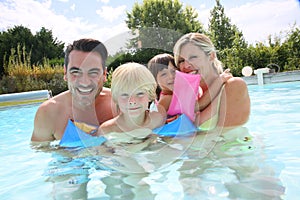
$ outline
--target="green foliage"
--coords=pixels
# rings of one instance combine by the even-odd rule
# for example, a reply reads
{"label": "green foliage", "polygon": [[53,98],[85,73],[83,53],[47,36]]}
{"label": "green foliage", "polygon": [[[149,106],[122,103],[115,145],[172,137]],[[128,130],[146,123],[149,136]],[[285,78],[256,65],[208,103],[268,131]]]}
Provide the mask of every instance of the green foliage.
{"label": "green foliage", "polygon": [[9,93],[21,92],[46,89],[51,90],[54,95],[59,93],[67,89],[67,85],[63,78],[63,66],[50,66],[48,59],[44,59],[43,64],[38,65],[30,65],[30,58],[27,56],[25,48],[22,48],[22,52],[20,49],[20,45],[18,45],[17,50],[12,49],[9,58],[8,64],[5,69],[6,75],[3,76],[0,81],[0,94]]}
{"label": "green foliage", "polygon": [[[52,31],[43,28],[33,36],[31,32],[28,28],[21,26],[16,26],[6,31],[0,32],[0,76],[3,75],[0,81],[0,94],[45,89],[51,90],[54,95],[67,90],[67,84],[63,78],[63,52],[64,44],[53,38]],[[178,0],[144,0],[141,4],[135,3],[131,12],[127,13],[127,25],[131,30],[133,34],[140,36],[135,38],[131,42],[130,51],[126,52],[120,52],[113,56],[109,56],[107,61],[108,67],[107,80],[103,86],[110,87],[112,73],[115,68],[127,62],[137,62],[146,65],[151,58],[160,53],[168,53],[172,54],[173,47],[177,39],[183,34],[190,32],[205,32],[202,25],[197,19],[197,14],[193,8],[189,6],[184,7]],[[245,40],[242,33],[235,25],[231,24],[230,19],[225,15],[224,8],[220,3],[220,0],[216,0],[216,5],[211,12],[208,34],[218,50],[218,56],[225,66],[225,68],[230,68],[234,76],[241,76],[241,71],[244,66],[250,66],[254,69],[266,67],[274,68],[277,71],[300,70],[300,31],[299,26],[294,25],[286,34],[283,41],[278,37],[269,37],[268,43],[266,44],[260,42],[253,45],[248,45]],[[279,69],[275,68],[278,64]]]}
{"label": "green foliage", "polygon": [[51,30],[47,30],[43,26],[40,31],[36,33],[34,37],[34,41],[32,49],[32,63],[35,64],[41,63],[43,62],[43,58],[54,59],[60,59],[64,57],[64,50],[63,52],[64,47],[64,43],[61,42],[56,39],[58,38],[54,38]]}
{"label": "green foliage", "polygon": [[[43,63],[43,58],[54,59],[60,59],[64,57],[64,43],[60,42],[55,38],[53,36],[51,30],[47,30],[43,26],[40,31],[33,35],[29,29],[23,26],[16,26],[0,33],[0,76],[5,73],[4,69],[7,61],[11,52],[11,48],[16,49],[20,46],[24,48],[26,47],[25,53],[27,57],[31,60],[32,64],[38,65]],[[16,51],[14,56],[18,56]],[[22,62],[26,62],[24,59]]]}
{"label": "green foliage", "polygon": [[300,29],[294,25],[291,29],[287,34],[287,38],[281,47],[281,52],[285,52],[288,55],[287,60],[287,61],[284,66],[284,70],[291,70],[300,69]]}
{"label": "green foliage", "polygon": [[104,81],[104,87],[106,87],[110,88],[111,86],[111,82],[113,70],[112,68],[108,71],[107,75],[107,79],[105,83]]}
{"label": "green foliage", "polygon": [[225,15],[224,8],[220,3],[220,0],[216,0],[216,4],[214,7],[211,11],[211,16],[209,20],[209,35],[216,48],[219,50],[222,50],[228,48],[232,48],[235,43],[235,45],[240,44],[238,45],[242,47],[246,47],[247,45],[243,37],[243,36],[242,32],[238,30],[238,28],[234,25],[232,25],[230,19]]}
{"label": "green foliage", "polygon": [[130,47],[139,48],[141,46],[144,48],[152,48],[163,49],[167,51],[171,51],[175,43],[179,37],[183,34],[190,32],[203,32],[203,27],[201,23],[197,20],[198,15],[192,7],[188,6],[187,5],[184,9],[182,4],[177,0],[144,0],[140,5],[137,1],[134,5],[131,12],[127,12],[127,18],[126,22],[129,29],[131,29],[133,34],[137,34],[139,36],[131,41]]}
{"label": "green foliage", "polygon": [[211,15],[209,29],[209,35],[219,52],[218,56],[225,66],[225,68],[230,68],[234,76],[241,76],[241,71],[244,66],[250,66],[254,69],[268,67],[273,69],[276,71],[283,71],[300,69],[300,35],[299,28],[294,27],[287,33],[286,40],[282,43],[279,37],[272,38],[270,35],[269,38],[268,45],[261,42],[252,45],[248,45],[245,41],[242,32],[240,32],[236,26],[231,24],[230,19],[224,14],[224,7],[220,4],[220,0],[216,0],[216,5],[211,12]]}
{"label": "green foliage", "polygon": [[129,52],[121,54],[119,54],[113,57],[113,59],[111,59],[111,63],[108,66],[108,70],[113,70],[115,69],[122,64],[129,62],[135,62],[147,65],[148,61],[153,57],[158,54],[163,53],[171,53],[171,52],[160,49],[147,48],[143,48],[135,51],[129,53]]}

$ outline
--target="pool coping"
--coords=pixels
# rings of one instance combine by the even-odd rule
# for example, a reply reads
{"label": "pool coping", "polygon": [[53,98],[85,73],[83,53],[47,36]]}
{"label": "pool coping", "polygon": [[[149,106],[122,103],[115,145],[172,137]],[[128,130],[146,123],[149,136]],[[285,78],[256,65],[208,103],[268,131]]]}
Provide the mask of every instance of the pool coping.
{"label": "pool coping", "polygon": [[[263,76],[263,83],[266,84],[278,83],[285,82],[289,82],[300,81],[300,70],[294,70],[296,71],[291,71],[272,73],[264,73]],[[246,77],[241,77],[247,84],[248,85],[258,85],[258,80],[257,75],[254,75]]]}

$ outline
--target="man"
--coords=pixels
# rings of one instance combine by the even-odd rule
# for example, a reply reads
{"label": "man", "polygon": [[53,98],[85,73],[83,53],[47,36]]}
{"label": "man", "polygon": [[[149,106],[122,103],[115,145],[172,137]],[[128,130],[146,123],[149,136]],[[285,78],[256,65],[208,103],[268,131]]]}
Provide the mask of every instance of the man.
{"label": "man", "polygon": [[38,142],[60,140],[69,125],[69,121],[76,122],[83,122],[90,125],[98,126],[107,120],[112,118],[114,112],[112,108],[114,108],[109,88],[103,88],[103,84],[106,80],[106,71],[105,62],[107,58],[107,51],[104,45],[99,41],[91,39],[81,39],[68,46],[65,53],[64,78],[68,83],[69,90],[57,95],[41,104],[36,113],[34,124],[34,128],[31,141]]}

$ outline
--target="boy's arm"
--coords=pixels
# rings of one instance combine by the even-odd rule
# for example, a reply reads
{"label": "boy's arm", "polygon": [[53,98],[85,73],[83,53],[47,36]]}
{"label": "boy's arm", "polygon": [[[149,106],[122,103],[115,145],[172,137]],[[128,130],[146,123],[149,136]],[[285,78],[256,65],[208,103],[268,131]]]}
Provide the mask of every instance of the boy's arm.
{"label": "boy's arm", "polygon": [[167,113],[165,109],[162,105],[158,104],[157,105],[157,110],[159,111],[153,111],[149,112],[150,122],[151,123],[147,124],[147,128],[153,129],[161,126],[164,124],[165,124],[167,115],[166,113]]}

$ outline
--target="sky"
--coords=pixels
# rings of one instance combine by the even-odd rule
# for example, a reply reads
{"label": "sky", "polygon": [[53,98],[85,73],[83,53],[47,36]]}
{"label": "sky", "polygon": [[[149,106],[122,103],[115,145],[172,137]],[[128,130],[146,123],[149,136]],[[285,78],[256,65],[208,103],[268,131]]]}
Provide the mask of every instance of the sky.
{"label": "sky", "polygon": [[[130,31],[125,23],[126,17],[126,12],[130,12],[135,3],[142,3],[143,0],[44,0],[0,0],[0,31],[4,31],[15,26],[22,25],[30,29],[34,35],[43,27],[52,31],[54,38],[67,44],[71,43],[75,40],[86,37],[98,39],[106,45],[110,54],[113,54],[121,48],[124,44],[124,40],[129,37]],[[254,44],[258,42],[266,42],[269,35],[275,36],[284,37],[284,32],[288,31],[296,23],[298,28],[300,24],[300,0],[219,0],[224,7],[226,16],[230,18],[232,24],[235,24],[242,32],[246,41],[250,44]],[[215,4],[215,0],[179,0],[184,5],[191,5],[198,13],[198,20],[207,28],[211,10],[212,10]]]}

